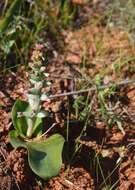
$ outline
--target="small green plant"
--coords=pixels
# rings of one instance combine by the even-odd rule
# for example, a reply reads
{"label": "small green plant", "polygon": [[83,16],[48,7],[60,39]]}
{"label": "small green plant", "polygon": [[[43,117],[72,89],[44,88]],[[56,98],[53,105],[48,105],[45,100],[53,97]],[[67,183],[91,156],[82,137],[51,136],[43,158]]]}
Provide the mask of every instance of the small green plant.
{"label": "small green plant", "polygon": [[44,179],[48,179],[59,174],[62,162],[62,155],[61,157],[64,142],[64,138],[59,134],[55,134],[46,139],[44,137],[47,132],[43,134],[42,123],[42,119],[48,115],[46,111],[42,110],[41,106],[41,102],[47,98],[47,95],[42,93],[42,88],[48,86],[49,82],[44,80],[44,77],[48,78],[48,73],[46,73],[46,67],[42,66],[43,56],[43,45],[38,44],[34,50],[31,58],[31,62],[29,64],[31,72],[30,75],[30,83],[32,87],[28,92],[27,96],[28,102],[19,100],[16,101],[12,109],[12,119],[15,130],[9,131],[9,138],[12,145],[16,148],[23,147],[27,149],[28,153],[28,161],[31,168],[33,172],[39,176]]}
{"label": "small green plant", "polygon": [[[118,107],[120,102],[118,100],[113,106],[113,104],[109,99],[116,94],[116,91],[117,87],[115,84],[110,87],[102,90],[98,90],[98,95],[99,107],[99,111],[101,115],[102,118],[107,125],[107,126],[111,128],[113,126],[116,124],[116,125],[120,131],[124,134],[125,134],[125,132],[123,128],[122,123],[121,115],[119,114],[115,111]],[[102,79],[101,79],[99,75],[96,82],[97,86],[100,85]]]}

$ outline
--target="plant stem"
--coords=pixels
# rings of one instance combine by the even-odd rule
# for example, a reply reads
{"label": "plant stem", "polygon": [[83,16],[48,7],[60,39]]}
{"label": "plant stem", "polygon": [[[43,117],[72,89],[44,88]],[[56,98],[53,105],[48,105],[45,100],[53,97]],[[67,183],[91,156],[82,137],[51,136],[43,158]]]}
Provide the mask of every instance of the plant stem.
{"label": "plant stem", "polygon": [[33,119],[32,118],[28,118],[28,125],[27,134],[26,134],[29,139],[32,135],[33,125]]}

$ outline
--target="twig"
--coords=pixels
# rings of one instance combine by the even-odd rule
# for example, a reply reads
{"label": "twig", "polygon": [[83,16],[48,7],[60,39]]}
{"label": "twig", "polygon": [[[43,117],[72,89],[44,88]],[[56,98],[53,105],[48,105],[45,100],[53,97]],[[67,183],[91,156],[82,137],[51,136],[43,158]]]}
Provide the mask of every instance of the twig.
{"label": "twig", "polygon": [[59,182],[62,182],[60,183],[66,187],[66,188],[71,189],[79,190],[80,189],[76,186],[70,181],[66,179],[63,179]]}
{"label": "twig", "polygon": [[82,90],[69,92],[65,93],[58,94],[49,96],[47,99],[53,99],[66,96],[74,95],[81,94],[92,91],[96,91],[97,89],[100,90],[111,87],[114,85],[119,86],[121,86],[135,83],[135,80],[123,80],[123,81],[116,83],[111,83],[106,85],[96,86],[96,85],[90,88]]}

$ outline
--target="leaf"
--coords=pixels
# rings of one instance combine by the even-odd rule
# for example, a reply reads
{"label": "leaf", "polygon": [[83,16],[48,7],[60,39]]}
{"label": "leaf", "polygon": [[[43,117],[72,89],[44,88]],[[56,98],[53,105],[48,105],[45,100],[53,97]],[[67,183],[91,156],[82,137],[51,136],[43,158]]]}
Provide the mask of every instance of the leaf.
{"label": "leaf", "polygon": [[33,129],[33,133],[32,131],[33,136],[38,136],[42,134],[42,119],[37,117],[34,124]]}
{"label": "leaf", "polygon": [[18,117],[18,114],[16,113],[20,112],[24,112],[28,110],[29,104],[26,102],[19,100],[17,100],[14,105],[11,112],[13,124],[19,135],[20,134],[21,136],[25,136],[26,135],[27,127],[28,127],[27,124],[27,120],[25,116],[21,117]]}
{"label": "leaf", "polygon": [[64,143],[64,139],[61,135],[57,134],[53,135],[46,140],[27,142],[20,140],[16,131],[11,131],[9,134],[10,141],[12,145],[16,148],[20,147],[24,147],[27,148],[28,152],[28,159],[29,165],[33,172],[42,178],[46,180],[59,174],[61,168],[62,162],[62,151]]}
{"label": "leaf", "polygon": [[34,173],[35,173],[39,176],[44,179],[48,179],[59,174],[61,168],[62,162],[62,155],[61,157],[64,142],[64,138],[60,135],[56,134],[46,140],[39,142],[32,142],[27,144],[27,147],[29,155],[28,156],[29,164]]}
{"label": "leaf", "polygon": [[[27,118],[26,116],[18,117],[18,113],[21,112],[29,112],[30,110],[29,103],[25,102],[26,101],[17,100],[14,105],[11,112],[13,124],[15,128],[20,136],[25,137],[27,132],[28,125],[27,124]],[[42,130],[41,126],[42,122],[42,119],[37,117],[34,124],[33,129],[33,133],[35,136],[41,134]]]}
{"label": "leaf", "polygon": [[11,130],[13,131],[10,131],[8,135],[10,140],[10,142],[14,148],[17,148],[22,147],[26,148],[26,142],[19,138],[19,135],[16,130]]}

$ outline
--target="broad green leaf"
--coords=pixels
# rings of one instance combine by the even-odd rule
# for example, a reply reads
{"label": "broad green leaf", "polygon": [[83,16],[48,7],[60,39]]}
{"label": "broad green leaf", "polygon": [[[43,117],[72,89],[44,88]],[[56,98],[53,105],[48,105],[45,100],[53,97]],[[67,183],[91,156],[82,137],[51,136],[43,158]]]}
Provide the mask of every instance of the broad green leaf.
{"label": "broad green leaf", "polygon": [[26,112],[28,110],[29,104],[26,102],[19,100],[17,100],[14,105],[12,109],[11,115],[12,113],[12,118],[13,124],[19,135],[20,134],[21,136],[25,136],[26,135],[27,127],[27,121],[25,116],[21,117],[18,117],[18,114],[16,113],[21,112]]}
{"label": "broad green leaf", "polygon": [[62,162],[62,151],[64,143],[64,139],[61,135],[57,134],[53,135],[47,139],[46,140],[27,142],[25,142],[19,139],[18,135],[15,131],[11,131],[9,134],[10,141],[12,145],[16,148],[20,147],[24,147],[27,148],[28,152],[28,161],[31,168],[33,172],[42,178],[46,180],[59,174],[61,168]]}
{"label": "broad green leaf", "polygon": [[[12,109],[11,115],[12,113],[12,118],[13,124],[19,135],[25,137],[26,135],[28,125],[27,124],[27,117],[23,116],[22,117],[18,117],[18,112],[29,112],[30,110],[29,104],[27,102],[19,100],[17,100],[14,105]],[[42,130],[41,126],[42,120],[42,119],[37,117],[34,124],[33,129],[33,134],[36,136],[40,134],[41,134]]]}
{"label": "broad green leaf", "polygon": [[38,142],[33,142],[27,143],[28,154],[28,158],[29,164],[34,173],[35,173],[39,176],[44,179],[48,179],[59,174],[61,168],[62,162],[62,151],[64,142],[64,138],[60,135],[56,134],[46,140]]}

